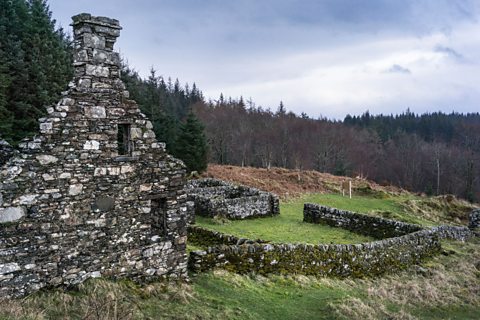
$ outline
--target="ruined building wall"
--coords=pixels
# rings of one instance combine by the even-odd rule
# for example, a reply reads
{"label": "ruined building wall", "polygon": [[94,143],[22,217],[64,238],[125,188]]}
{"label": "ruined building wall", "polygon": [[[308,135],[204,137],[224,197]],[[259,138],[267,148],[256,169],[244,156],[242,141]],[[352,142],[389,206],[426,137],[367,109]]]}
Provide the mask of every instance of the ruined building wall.
{"label": "ruined building wall", "polygon": [[128,94],[120,78],[120,58],[112,48],[121,30],[118,20],[83,14],[73,17],[74,39],[74,80],[58,104],[47,109],[48,115],[40,120],[40,134],[30,141],[22,143],[23,153],[12,158],[0,171],[0,296],[20,296],[42,287],[77,284],[90,277],[107,276],[146,280],[159,277],[179,278],[186,277],[186,196],[183,190],[185,171],[183,163],[167,154],[163,143],[157,142],[151,123],[140,111],[136,103],[128,98]]}
{"label": "ruined building wall", "polygon": [[189,200],[195,203],[194,214],[211,217],[222,216],[231,219],[241,219],[272,216],[280,213],[279,200],[278,195],[241,185],[235,185],[222,180],[205,178],[207,179],[191,180],[187,185],[187,192]]}

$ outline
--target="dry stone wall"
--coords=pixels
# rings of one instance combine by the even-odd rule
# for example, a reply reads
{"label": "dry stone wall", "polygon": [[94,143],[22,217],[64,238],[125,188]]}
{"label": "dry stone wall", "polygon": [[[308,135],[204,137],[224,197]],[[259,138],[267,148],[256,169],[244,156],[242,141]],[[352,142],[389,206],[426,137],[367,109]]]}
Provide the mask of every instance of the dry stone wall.
{"label": "dry stone wall", "polygon": [[187,187],[187,192],[189,199],[195,203],[195,214],[211,217],[220,216],[232,219],[241,219],[270,216],[275,215],[280,213],[279,204],[279,199],[276,195],[245,186],[231,184],[222,180],[212,179],[191,180]]}
{"label": "dry stone wall", "polygon": [[196,226],[188,226],[188,232],[189,236],[188,239],[189,243],[193,243],[193,244],[206,247],[210,246],[221,245],[239,245],[243,244],[264,243],[268,242],[260,239],[254,240],[243,238],[239,238],[235,236],[221,233],[222,232],[213,231],[202,227]]}
{"label": "dry stone wall", "polygon": [[441,247],[439,240],[445,238],[466,241],[475,235],[467,227],[445,226],[424,229],[420,226],[331,208],[314,204],[304,204],[304,221],[308,223],[322,223],[381,239],[373,242],[349,245],[322,244],[318,245],[296,244],[273,244],[260,242],[241,244],[233,244],[234,241],[206,241],[205,244],[213,245],[206,250],[190,252],[189,267],[193,272],[202,272],[215,268],[222,268],[233,272],[242,273],[256,272],[262,274],[274,273],[281,274],[295,274],[318,275],[345,277],[359,277],[376,275],[389,271],[401,269],[420,262],[423,258],[433,255],[440,251]]}
{"label": "dry stone wall", "polygon": [[333,227],[340,227],[351,231],[357,233],[373,237],[377,239],[382,239],[400,236],[421,230],[423,230],[421,226],[406,223],[393,220],[370,216],[314,204],[304,204],[304,222],[329,225]]}
{"label": "dry stone wall", "polygon": [[476,209],[478,210],[473,210],[469,216],[469,228],[474,231],[479,232],[480,232],[480,209]]}
{"label": "dry stone wall", "polygon": [[74,79],[57,105],[48,107],[48,115],[40,120],[40,133],[34,139],[21,143],[22,153],[10,159],[0,172],[0,296],[21,296],[43,287],[75,285],[91,277],[107,276],[115,278],[126,277],[140,281],[162,277],[183,278],[187,276],[186,238],[187,234],[187,197],[184,190],[185,170],[183,163],[167,154],[163,143],[157,142],[151,123],[140,111],[135,101],[131,101],[120,78],[120,57],[112,49],[121,29],[118,20],[82,14],[73,17],[74,41]]}
{"label": "dry stone wall", "polygon": [[428,230],[424,230],[398,237],[369,243],[350,245],[330,245],[286,244],[251,244],[209,247],[206,251],[195,251],[190,253],[189,268],[194,272],[203,272],[215,268],[221,268],[242,274],[253,272],[263,274],[294,274],[317,275],[344,277],[352,276],[357,277],[380,274],[389,271],[404,268],[412,264],[418,263],[421,259],[434,254],[440,250],[440,244],[436,234]]}
{"label": "dry stone wall", "polygon": [[[421,226],[378,217],[371,216],[319,205],[306,203],[304,206],[304,222],[326,224],[331,226],[344,228],[350,231],[380,239],[396,237],[425,229]],[[429,228],[430,231],[436,234],[441,239],[451,239],[465,241],[475,236],[473,232],[466,227],[462,227],[443,225],[437,227]]]}

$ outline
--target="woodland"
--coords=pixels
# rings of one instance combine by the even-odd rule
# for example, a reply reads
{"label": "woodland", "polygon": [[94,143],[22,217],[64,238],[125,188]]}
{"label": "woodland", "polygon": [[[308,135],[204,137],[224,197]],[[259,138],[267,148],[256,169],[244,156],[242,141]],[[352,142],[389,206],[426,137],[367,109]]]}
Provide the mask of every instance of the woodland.
{"label": "woodland", "polygon": [[[469,114],[433,112],[419,115],[407,110],[395,115],[373,115],[367,111],[361,115],[348,115],[342,120],[293,113],[281,102],[276,106],[258,106],[252,99],[220,97],[216,99],[206,99],[196,84],[183,84],[152,69],[149,76],[144,78],[124,61],[122,77],[131,95],[152,122],[158,139],[166,142],[168,151],[185,162],[189,171],[203,172],[209,163],[268,168],[277,167],[300,170],[315,170],[332,174],[367,178],[386,185],[391,184],[416,192],[430,194],[454,194],[470,201],[479,201],[480,195],[480,113]],[[45,115],[45,107],[56,103],[72,77],[71,58],[72,41],[69,35],[57,27],[45,0],[1,0],[0,8],[0,136],[15,145],[25,138],[33,136],[37,130],[37,119]]]}

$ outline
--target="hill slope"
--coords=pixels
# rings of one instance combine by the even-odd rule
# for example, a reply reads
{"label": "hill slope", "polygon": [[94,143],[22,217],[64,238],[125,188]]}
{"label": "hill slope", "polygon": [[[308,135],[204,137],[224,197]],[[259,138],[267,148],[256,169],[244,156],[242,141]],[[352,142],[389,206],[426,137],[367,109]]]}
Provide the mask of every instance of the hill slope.
{"label": "hill slope", "polygon": [[[468,214],[475,208],[480,207],[478,204],[473,204],[452,195],[442,195],[435,197],[430,197],[420,194],[415,194],[393,186],[383,186],[360,177],[352,178],[305,170],[304,171],[275,168],[270,169],[210,164],[203,176],[215,178],[250,186],[278,194],[284,201],[310,193],[332,194],[333,197],[324,197],[325,205],[332,206],[346,205],[345,209],[356,211],[362,211],[354,208],[361,206],[363,199],[376,199],[395,204],[395,210],[376,210],[364,211],[366,213],[415,223],[428,224],[439,224],[443,223],[458,224],[466,224],[468,220]],[[334,198],[341,193],[341,183],[351,180],[354,198],[351,200]],[[354,196],[367,197],[359,199]]]}

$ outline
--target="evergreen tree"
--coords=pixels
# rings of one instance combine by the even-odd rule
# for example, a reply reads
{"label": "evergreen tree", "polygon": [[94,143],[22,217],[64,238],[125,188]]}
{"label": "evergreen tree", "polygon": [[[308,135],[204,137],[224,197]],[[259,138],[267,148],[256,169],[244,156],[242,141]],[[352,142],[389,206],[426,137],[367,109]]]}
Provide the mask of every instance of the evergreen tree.
{"label": "evergreen tree", "polygon": [[195,171],[202,172],[207,169],[207,142],[204,133],[204,127],[192,112],[190,112],[187,117],[186,121],[181,126],[175,149],[175,156],[183,160],[186,165],[189,172]]}
{"label": "evergreen tree", "polygon": [[45,107],[57,101],[72,75],[70,43],[62,30],[55,30],[55,22],[52,18],[46,0],[11,0],[9,1],[0,1],[0,108],[0,129],[6,139],[12,142],[17,142],[37,131],[37,119],[45,114]]}

